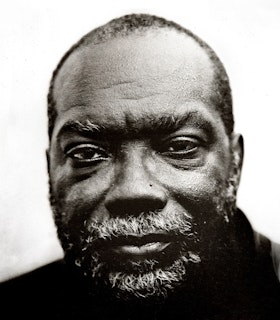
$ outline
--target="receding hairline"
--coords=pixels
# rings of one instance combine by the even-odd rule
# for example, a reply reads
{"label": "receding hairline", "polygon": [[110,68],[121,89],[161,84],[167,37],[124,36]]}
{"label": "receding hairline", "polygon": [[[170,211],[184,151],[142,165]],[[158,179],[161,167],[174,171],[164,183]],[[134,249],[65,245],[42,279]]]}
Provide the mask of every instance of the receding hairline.
{"label": "receding hairline", "polygon": [[[128,15],[111,21],[108,23],[91,31],[85,35],[65,53],[53,74],[53,86],[58,75],[64,66],[69,57],[85,49],[94,50],[94,47],[103,44],[120,39],[124,39],[135,36],[136,40],[147,35],[148,34],[153,33],[156,35],[162,32],[174,32],[193,41],[206,55],[210,60],[211,67],[216,67],[207,50],[213,50],[208,45],[190,31],[173,22],[154,16],[148,16],[150,24],[138,25],[128,25],[132,28],[128,28],[123,22],[128,22],[125,18],[142,16],[146,17],[148,15]],[[121,24],[122,28],[117,28],[114,24]],[[156,23],[159,21],[163,21],[162,24]],[[214,51],[210,53],[215,55]],[[155,21],[154,25],[151,21]]]}
{"label": "receding hairline", "polygon": [[[178,32],[194,40],[198,45],[206,54],[209,58],[215,71],[216,77],[217,86],[221,87],[223,91],[220,95],[220,100],[227,100],[228,107],[232,108],[231,91],[227,74],[221,61],[211,47],[205,42],[189,30],[172,21],[167,20],[156,16],[144,14],[132,14],[111,20],[106,24],[94,29],[85,35],[65,53],[53,73],[49,90],[48,99],[49,132],[50,137],[53,129],[55,119],[57,114],[54,96],[54,91],[55,81],[66,60],[74,53],[80,49],[83,48],[107,42],[114,39],[123,38],[133,34],[137,34],[140,36],[152,31],[169,30]],[[232,113],[224,119],[222,114],[223,121],[225,125],[227,133],[231,133],[233,130],[233,117]],[[224,103],[217,103],[217,108]]]}

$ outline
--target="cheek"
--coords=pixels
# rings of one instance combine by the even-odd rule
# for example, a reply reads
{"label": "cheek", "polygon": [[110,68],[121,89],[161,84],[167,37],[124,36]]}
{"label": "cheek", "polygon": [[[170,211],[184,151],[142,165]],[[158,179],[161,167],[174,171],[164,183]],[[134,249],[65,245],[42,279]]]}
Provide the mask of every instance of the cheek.
{"label": "cheek", "polygon": [[192,207],[199,209],[201,211],[209,210],[211,207],[216,205],[216,200],[218,192],[223,184],[222,181],[209,177],[209,175],[199,174],[190,175],[186,176],[185,180],[183,176],[179,182],[179,178],[177,184],[172,186],[172,192],[175,199],[182,205],[187,208]]}
{"label": "cheek", "polygon": [[80,175],[76,177],[69,172],[67,168],[60,168],[56,170],[58,173],[51,182],[54,196],[59,206],[59,210],[64,213],[66,222],[74,219],[76,221],[85,219],[89,216],[102,220],[106,214],[106,211],[101,208],[102,202],[112,183],[112,170],[109,168],[96,172],[92,172],[83,177]]}
{"label": "cheek", "polygon": [[188,211],[191,215],[199,213],[205,217],[209,214],[209,215],[216,211],[218,201],[221,197],[222,190],[226,189],[227,172],[226,168],[212,165],[211,167],[207,167],[191,170],[176,170],[172,169],[172,172],[169,172],[168,177],[163,174],[161,180],[171,196],[175,200]]}
{"label": "cheek", "polygon": [[50,181],[52,192],[56,200],[62,205],[67,205],[71,207],[71,205],[77,203],[81,200],[86,201],[90,199],[94,202],[98,202],[100,198],[110,185],[112,180],[113,166],[106,162],[102,162],[98,163],[94,166],[75,167],[71,161],[65,157],[57,143],[54,142],[50,154]]}

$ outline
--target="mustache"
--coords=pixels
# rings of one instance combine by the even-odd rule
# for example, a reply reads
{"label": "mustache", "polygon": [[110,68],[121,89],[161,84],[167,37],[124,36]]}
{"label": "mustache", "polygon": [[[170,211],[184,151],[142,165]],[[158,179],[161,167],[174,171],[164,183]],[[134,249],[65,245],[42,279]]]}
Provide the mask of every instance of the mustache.
{"label": "mustache", "polygon": [[80,238],[87,246],[98,242],[103,243],[111,241],[121,243],[122,241],[127,242],[131,240],[135,243],[136,239],[140,243],[150,238],[150,241],[166,237],[177,237],[192,238],[196,236],[197,232],[194,231],[194,224],[191,217],[184,212],[179,210],[172,210],[172,212],[150,212],[147,214],[141,214],[137,216],[118,217],[110,218],[104,221],[100,222],[96,220],[84,220],[84,228],[83,233]]}

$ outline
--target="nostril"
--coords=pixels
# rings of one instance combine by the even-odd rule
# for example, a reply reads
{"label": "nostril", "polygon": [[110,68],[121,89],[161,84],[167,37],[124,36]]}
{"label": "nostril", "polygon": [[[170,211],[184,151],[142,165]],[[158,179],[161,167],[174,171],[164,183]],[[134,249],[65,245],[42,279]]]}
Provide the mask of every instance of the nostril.
{"label": "nostril", "polygon": [[109,212],[113,215],[118,216],[134,216],[143,213],[153,212],[158,211],[163,209],[165,205],[165,202],[160,199],[143,198],[139,199],[136,198],[132,199],[116,199],[113,201],[107,202],[106,207]]}

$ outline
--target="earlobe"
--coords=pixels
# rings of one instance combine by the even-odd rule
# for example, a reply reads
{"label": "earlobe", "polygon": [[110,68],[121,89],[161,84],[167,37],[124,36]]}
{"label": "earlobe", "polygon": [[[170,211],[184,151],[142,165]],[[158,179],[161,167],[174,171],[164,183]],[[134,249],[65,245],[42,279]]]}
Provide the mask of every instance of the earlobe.
{"label": "earlobe", "polygon": [[46,149],[46,154],[47,166],[48,174],[50,174],[50,156],[49,149],[50,148]]}

